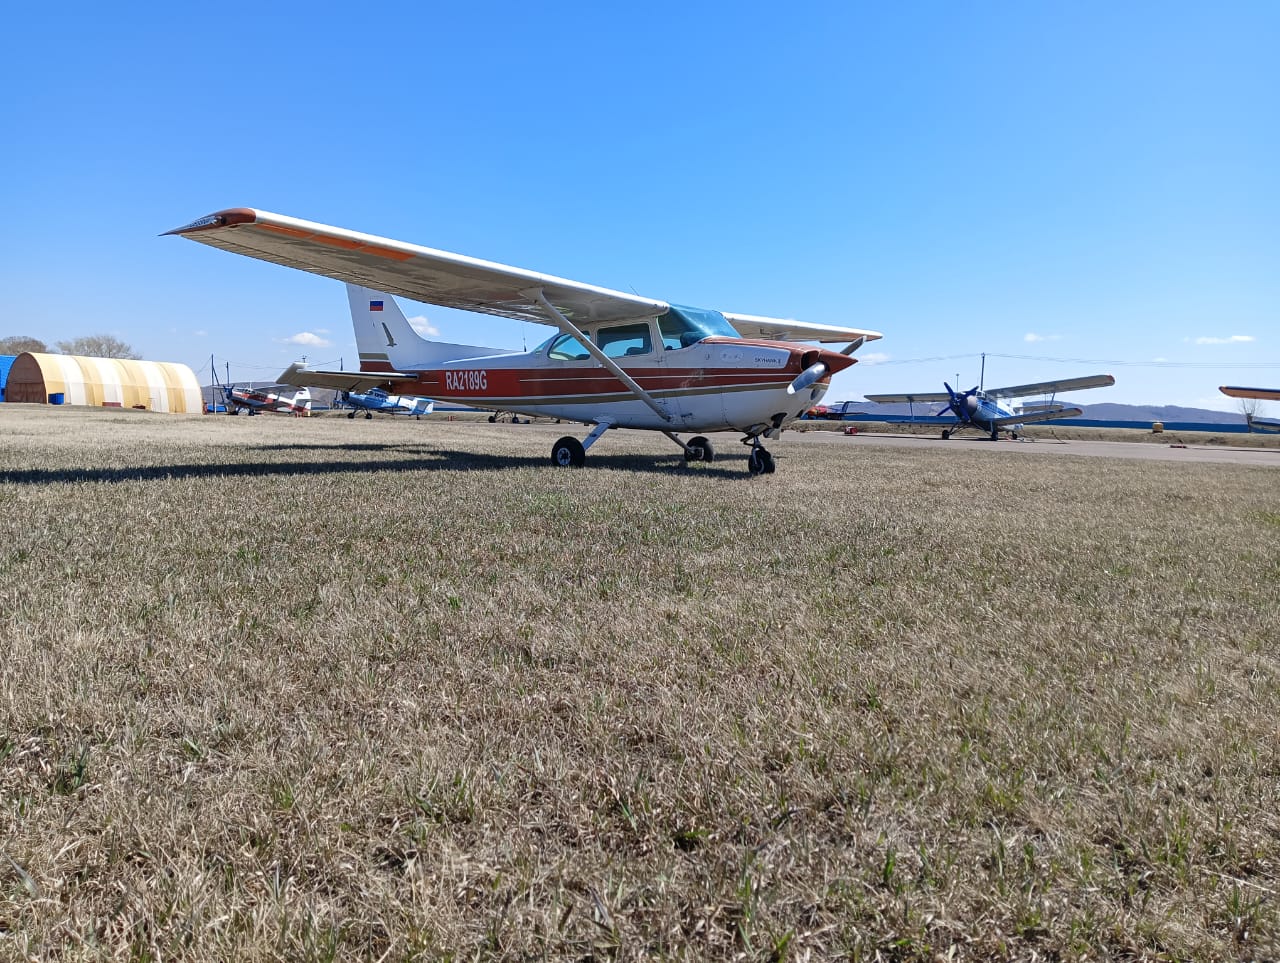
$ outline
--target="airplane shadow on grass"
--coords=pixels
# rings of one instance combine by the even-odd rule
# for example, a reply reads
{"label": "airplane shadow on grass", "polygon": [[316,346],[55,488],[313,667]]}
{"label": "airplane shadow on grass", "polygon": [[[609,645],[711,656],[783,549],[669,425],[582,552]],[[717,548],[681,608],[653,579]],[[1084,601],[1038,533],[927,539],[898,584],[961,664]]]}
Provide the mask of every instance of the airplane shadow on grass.
{"label": "airplane shadow on grass", "polygon": [[356,475],[374,472],[497,471],[534,467],[557,472],[628,471],[658,474],[680,472],[718,480],[740,480],[752,478],[746,470],[744,458],[723,463],[686,466],[681,456],[609,455],[592,455],[583,469],[557,468],[541,457],[527,457],[437,449],[420,446],[364,444],[352,445],[292,445],[261,446],[266,451],[366,452],[401,453],[403,458],[385,457],[353,461],[314,460],[285,462],[246,462],[121,466],[51,469],[25,469],[0,471],[0,483],[34,485],[85,482],[122,482],[166,479],[270,477],[278,475],[297,476]]}

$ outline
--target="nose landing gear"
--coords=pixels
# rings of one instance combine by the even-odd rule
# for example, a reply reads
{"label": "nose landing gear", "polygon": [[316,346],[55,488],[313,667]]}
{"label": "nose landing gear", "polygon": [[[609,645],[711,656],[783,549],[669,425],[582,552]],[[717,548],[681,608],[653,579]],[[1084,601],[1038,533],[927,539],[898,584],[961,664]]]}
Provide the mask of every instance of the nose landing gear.
{"label": "nose landing gear", "polygon": [[754,475],[774,473],[776,468],[774,457],[766,450],[760,442],[759,436],[753,436],[748,439],[743,439],[744,443],[752,445],[748,458],[747,466],[750,474]]}

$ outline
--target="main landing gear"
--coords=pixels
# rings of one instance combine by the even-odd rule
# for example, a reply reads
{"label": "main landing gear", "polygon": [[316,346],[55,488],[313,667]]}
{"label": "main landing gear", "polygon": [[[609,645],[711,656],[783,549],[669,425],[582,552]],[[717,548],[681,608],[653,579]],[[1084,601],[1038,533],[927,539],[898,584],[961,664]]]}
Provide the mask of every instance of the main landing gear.
{"label": "main landing gear", "polygon": [[[555,442],[551,454],[552,464],[559,467],[581,467],[585,464],[586,452],[613,424],[602,423],[596,425],[587,437],[581,442],[571,436],[562,437]],[[683,450],[686,463],[702,462],[707,463],[714,461],[716,456],[714,446],[708,438],[700,435],[683,442],[674,432],[662,432]],[[759,435],[749,435],[742,441],[751,447],[747,462],[748,471],[753,475],[774,473],[776,466],[774,458],[762,445]]]}
{"label": "main landing gear", "polygon": [[585,463],[585,453],[613,424],[605,422],[597,424],[584,441],[580,442],[572,436],[566,436],[559,439],[552,448],[551,459],[553,464],[560,467],[582,467]]}

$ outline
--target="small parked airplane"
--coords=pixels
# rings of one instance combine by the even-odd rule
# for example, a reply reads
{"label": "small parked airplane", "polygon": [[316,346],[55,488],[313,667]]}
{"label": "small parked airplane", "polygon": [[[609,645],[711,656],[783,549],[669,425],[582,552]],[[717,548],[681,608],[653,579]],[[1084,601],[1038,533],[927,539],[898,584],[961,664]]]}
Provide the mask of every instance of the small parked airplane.
{"label": "small parked airplane", "polygon": [[[611,428],[659,430],[681,448],[687,462],[713,460],[712,443],[701,433],[683,442],[679,433],[738,431],[749,448],[748,469],[753,474],[773,472],[774,460],[760,439],[774,437],[823,397],[832,375],[856,363],[851,354],[879,332],[685,307],[522,269],[258,210],[230,208],[168,232],[216,247],[363,286],[372,303],[381,291],[419,301],[554,326],[558,330],[540,346],[525,352],[425,341],[405,323],[402,328],[370,302],[367,323],[355,323],[362,372],[317,371],[294,364],[280,377],[284,383],[351,390],[399,388],[441,401],[594,424],[586,439],[564,436],[551,448],[554,465],[582,466],[586,451]],[[848,342],[838,351],[796,341]]]}
{"label": "small parked airplane", "polygon": [[1112,375],[1094,375],[1046,382],[982,390],[978,385],[963,393],[957,392],[944,382],[945,393],[878,394],[864,396],[870,401],[878,403],[928,403],[945,402],[946,406],[936,414],[942,415],[950,411],[957,417],[957,424],[942,430],[942,439],[948,439],[958,431],[970,429],[987,433],[992,440],[997,440],[1001,431],[1007,431],[1013,439],[1025,424],[1079,416],[1083,413],[1081,408],[1069,408],[1052,400],[1020,406],[1017,412],[997,403],[1000,398],[1019,398],[1042,394],[1052,395],[1058,392],[1110,386],[1115,383]]}
{"label": "small parked airplane", "polygon": [[287,395],[277,389],[285,385],[278,385],[265,388],[238,388],[234,386],[226,386],[222,387],[228,413],[234,415],[245,409],[251,416],[267,411],[286,413],[302,416],[310,416],[312,400],[309,389],[304,386],[292,393]]}
{"label": "small parked airplane", "polygon": [[[1231,386],[1221,386],[1220,391],[1225,395],[1239,399],[1280,400],[1280,389],[1273,389]],[[1250,428],[1269,432],[1280,432],[1280,421],[1257,417],[1246,411],[1246,419]]]}
{"label": "small parked airplane", "polygon": [[382,388],[372,388],[365,392],[357,392],[347,391],[341,392],[341,401],[353,408],[346,417],[355,418],[358,410],[363,410],[365,419],[371,419],[375,412],[395,415],[399,414],[408,415],[420,419],[422,415],[431,414],[434,406],[433,400],[417,396],[407,395],[390,395]]}

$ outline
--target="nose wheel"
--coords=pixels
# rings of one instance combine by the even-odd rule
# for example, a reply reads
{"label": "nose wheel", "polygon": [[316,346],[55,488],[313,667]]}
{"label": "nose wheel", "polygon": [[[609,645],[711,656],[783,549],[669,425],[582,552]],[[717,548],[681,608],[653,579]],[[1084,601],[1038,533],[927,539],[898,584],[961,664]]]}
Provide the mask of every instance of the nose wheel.
{"label": "nose wheel", "polygon": [[774,457],[762,446],[757,441],[752,447],[749,454],[747,464],[749,472],[753,475],[766,474],[773,474],[776,468]]}

